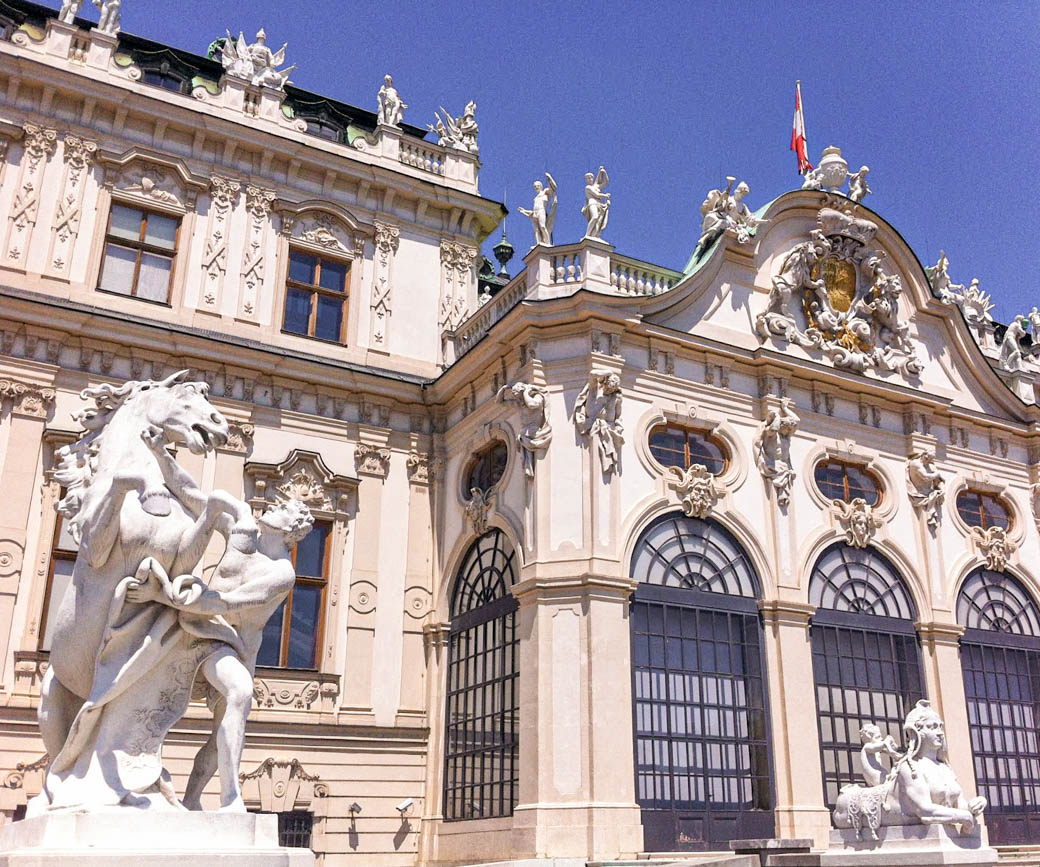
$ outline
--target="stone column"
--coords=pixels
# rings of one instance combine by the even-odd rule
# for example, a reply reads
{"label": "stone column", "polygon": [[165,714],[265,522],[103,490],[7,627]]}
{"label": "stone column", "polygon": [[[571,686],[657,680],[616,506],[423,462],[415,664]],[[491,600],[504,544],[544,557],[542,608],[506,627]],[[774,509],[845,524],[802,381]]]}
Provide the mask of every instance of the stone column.
{"label": "stone column", "polygon": [[32,581],[33,563],[25,561],[27,526],[35,497],[41,445],[48,412],[55,399],[54,388],[0,377],[0,400],[10,399],[10,427],[6,452],[0,472],[0,488],[3,498],[3,507],[0,511],[0,647],[12,647],[12,616],[20,581]]}
{"label": "stone column", "polygon": [[960,641],[965,629],[956,623],[920,622],[916,625],[920,636],[927,695],[944,722],[948,741],[951,745],[949,752],[949,761],[968,796],[973,797],[977,792],[974,772],[973,757],[960,654]]}
{"label": "stone column", "polygon": [[[430,489],[430,462],[428,453],[412,449],[407,458],[406,465],[409,479],[407,525],[407,556],[405,572],[404,607],[402,638],[401,694],[398,712],[399,722],[404,722],[403,717],[430,726],[430,720],[438,718],[434,708],[427,720],[424,675],[424,621],[431,610],[433,602],[431,564],[432,519]],[[425,652],[428,661],[429,655],[428,648]]]}
{"label": "stone column", "polygon": [[443,807],[442,798],[445,748],[444,713],[446,689],[446,671],[447,651],[450,634],[450,623],[428,623],[422,627],[423,644],[425,655],[427,717],[429,730],[427,749],[425,796],[423,805],[418,847],[419,863],[426,863],[436,860],[437,830],[443,817]]}
{"label": "stone column", "polygon": [[760,602],[764,622],[776,797],[776,835],[785,838],[813,838],[817,846],[828,846],[831,816],[824,805],[824,798],[809,624],[816,607],[807,604],[780,600]]}
{"label": "stone column", "polygon": [[549,568],[545,574],[527,577],[512,588],[521,605],[517,614],[520,645],[519,802],[514,812],[513,837],[516,857],[565,857],[599,859],[632,856],[642,850],[642,829],[635,799],[632,739],[631,666],[629,644],[628,599],[635,585],[631,579],[602,575],[561,576]]}

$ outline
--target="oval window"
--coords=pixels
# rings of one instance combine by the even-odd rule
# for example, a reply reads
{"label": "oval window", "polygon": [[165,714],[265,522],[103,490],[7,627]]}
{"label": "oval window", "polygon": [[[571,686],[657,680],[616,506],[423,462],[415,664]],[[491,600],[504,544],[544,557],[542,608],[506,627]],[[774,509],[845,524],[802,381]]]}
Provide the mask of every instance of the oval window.
{"label": "oval window", "polygon": [[977,527],[985,530],[995,526],[1008,529],[1011,523],[1009,511],[997,495],[969,489],[959,493],[956,500],[957,512],[967,525]]}
{"label": "oval window", "polygon": [[849,503],[858,498],[863,500],[870,506],[876,505],[880,500],[881,489],[877,478],[871,473],[860,466],[836,460],[826,460],[817,464],[814,471],[814,479],[818,488],[825,497],[831,500],[838,500]]}
{"label": "oval window", "polygon": [[674,424],[653,427],[649,434],[649,448],[656,461],[665,467],[675,467],[685,470],[694,464],[704,465],[711,474],[718,476],[724,472],[729,462],[729,455],[724,445],[720,440],[701,431]]}
{"label": "oval window", "polygon": [[472,490],[476,488],[485,493],[501,479],[505,470],[508,454],[507,446],[502,441],[496,441],[474,455],[464,476],[464,494],[467,498]]}

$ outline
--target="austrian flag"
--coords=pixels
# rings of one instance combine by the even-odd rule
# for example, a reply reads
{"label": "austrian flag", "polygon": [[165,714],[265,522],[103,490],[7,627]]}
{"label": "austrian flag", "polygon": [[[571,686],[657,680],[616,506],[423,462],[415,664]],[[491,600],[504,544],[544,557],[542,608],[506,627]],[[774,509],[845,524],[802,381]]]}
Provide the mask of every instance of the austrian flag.
{"label": "austrian flag", "polygon": [[803,175],[807,172],[813,170],[813,166],[810,162],[807,155],[807,144],[800,86],[800,80],[796,85],[796,105],[794,114],[792,135],[790,149],[796,152],[798,163],[798,173]]}

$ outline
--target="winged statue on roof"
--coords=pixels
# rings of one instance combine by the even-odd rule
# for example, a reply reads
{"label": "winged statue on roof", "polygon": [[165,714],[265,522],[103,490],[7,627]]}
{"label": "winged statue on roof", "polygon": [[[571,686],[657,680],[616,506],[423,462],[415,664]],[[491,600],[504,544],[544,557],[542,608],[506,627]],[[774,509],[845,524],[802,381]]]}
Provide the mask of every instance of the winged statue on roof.
{"label": "winged statue on roof", "polygon": [[278,70],[285,62],[286,43],[276,53],[266,45],[266,32],[262,29],[256,34],[256,41],[252,44],[248,44],[241,31],[236,41],[229,30],[221,50],[221,61],[227,75],[247,80],[253,85],[275,89],[283,89],[288,82],[289,75],[296,65]]}

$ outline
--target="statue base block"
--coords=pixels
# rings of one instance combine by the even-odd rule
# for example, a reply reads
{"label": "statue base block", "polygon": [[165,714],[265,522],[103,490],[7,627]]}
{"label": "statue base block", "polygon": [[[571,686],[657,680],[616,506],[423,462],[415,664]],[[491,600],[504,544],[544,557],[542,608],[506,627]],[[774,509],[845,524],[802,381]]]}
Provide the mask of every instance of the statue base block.
{"label": "statue base block", "polygon": [[998,857],[996,850],[984,844],[980,831],[965,835],[950,831],[943,825],[883,826],[878,832],[879,840],[861,839],[856,831],[851,829],[831,830],[830,849],[804,854],[772,855],[767,862],[774,867],[919,867],[938,867],[942,865],[997,865]]}
{"label": "statue base block", "polygon": [[51,813],[8,824],[0,830],[0,867],[25,867],[125,865],[136,867],[210,867],[313,867],[316,856],[308,849],[279,847],[276,815],[256,814],[154,810],[121,808],[102,812],[80,813]]}

